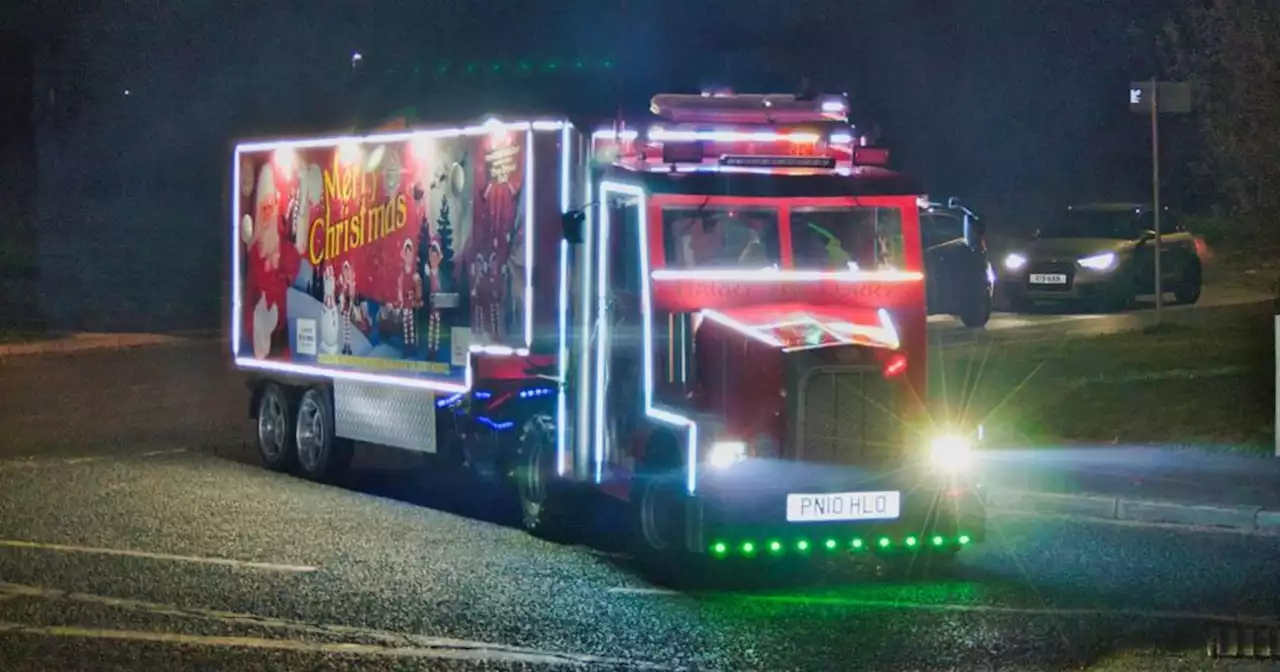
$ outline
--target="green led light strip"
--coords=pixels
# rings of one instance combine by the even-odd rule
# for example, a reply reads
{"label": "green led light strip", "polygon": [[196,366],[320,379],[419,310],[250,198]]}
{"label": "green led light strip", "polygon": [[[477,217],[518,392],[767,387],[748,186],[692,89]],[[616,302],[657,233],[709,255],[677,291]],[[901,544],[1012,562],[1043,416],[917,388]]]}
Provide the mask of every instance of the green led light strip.
{"label": "green led light strip", "polygon": [[[735,548],[742,557],[753,557],[763,550],[774,556],[784,555],[790,547],[803,556],[816,548],[825,549],[828,553],[841,549],[841,542],[836,537],[825,537],[817,547],[808,538],[797,538],[791,544],[779,539],[767,539],[762,546],[753,540],[743,540],[735,544],[728,541],[720,540],[713,542],[710,547],[711,554],[718,558],[728,557]],[[924,538],[924,543],[919,536],[909,535],[900,539],[900,545],[908,549],[935,548],[939,549],[954,545],[963,546],[970,544],[973,538],[967,534],[960,534],[953,538],[935,534]],[[880,549],[892,549],[895,545],[894,539],[887,536],[874,537],[874,546]],[[860,537],[853,537],[849,542],[847,548],[853,551],[862,551],[868,547],[868,541]]]}

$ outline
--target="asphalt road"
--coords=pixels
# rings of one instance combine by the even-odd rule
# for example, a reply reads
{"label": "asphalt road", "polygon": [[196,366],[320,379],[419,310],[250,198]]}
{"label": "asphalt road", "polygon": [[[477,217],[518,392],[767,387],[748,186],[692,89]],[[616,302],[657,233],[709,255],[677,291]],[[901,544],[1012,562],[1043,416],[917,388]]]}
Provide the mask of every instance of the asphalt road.
{"label": "asphalt road", "polygon": [[[1041,304],[1030,313],[995,312],[986,327],[981,329],[967,329],[954,317],[943,315],[930,316],[929,327],[932,340],[946,347],[982,342],[1092,336],[1135,330],[1153,324],[1157,318],[1153,299],[1148,297],[1139,301],[1135,309],[1113,313],[1093,313],[1068,305]],[[1201,326],[1273,311],[1272,297],[1240,284],[1224,282],[1205,286],[1200,300],[1195,305],[1176,305],[1166,303],[1159,318],[1167,323]]]}
{"label": "asphalt road", "polygon": [[827,566],[779,567],[767,572],[729,565],[741,581],[730,589],[674,593],[649,583],[606,538],[593,546],[555,546],[495,521],[489,505],[459,508],[437,494],[432,481],[402,469],[414,460],[393,452],[365,454],[345,487],[322,486],[261,470],[249,448],[244,393],[218,346],[196,345],[0,361],[0,670],[541,669],[562,665],[623,669],[809,670],[1256,669],[1238,665],[1210,666],[1202,651],[1207,626],[1252,617],[1257,625],[1280,629],[1280,539],[1011,517],[995,519],[990,543],[967,552],[955,575],[903,581],[874,580]]}

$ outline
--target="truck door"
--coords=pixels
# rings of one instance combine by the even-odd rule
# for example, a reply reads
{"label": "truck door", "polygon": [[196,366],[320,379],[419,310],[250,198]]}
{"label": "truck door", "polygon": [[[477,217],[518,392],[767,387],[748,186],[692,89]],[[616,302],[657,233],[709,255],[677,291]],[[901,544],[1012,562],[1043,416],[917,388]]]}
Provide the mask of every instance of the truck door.
{"label": "truck door", "polygon": [[632,444],[643,413],[643,378],[644,316],[641,311],[640,224],[640,199],[628,196],[613,196],[603,205],[605,214],[600,227],[606,248],[600,273],[605,283],[605,317],[601,346],[603,372],[600,390],[603,394],[602,412],[596,418],[602,425],[604,444],[604,479],[629,474],[635,465]]}

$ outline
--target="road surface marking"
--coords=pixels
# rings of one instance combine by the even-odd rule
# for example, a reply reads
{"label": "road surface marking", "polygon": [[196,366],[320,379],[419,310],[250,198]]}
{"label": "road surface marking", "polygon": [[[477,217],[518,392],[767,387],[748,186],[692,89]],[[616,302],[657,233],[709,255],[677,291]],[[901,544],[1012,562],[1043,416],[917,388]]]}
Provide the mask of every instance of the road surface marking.
{"label": "road surface marking", "polygon": [[63,463],[68,465],[85,463],[105,459],[103,456],[88,456],[90,457],[69,458],[63,460]]}
{"label": "road surface marking", "polygon": [[620,594],[651,595],[678,595],[683,594],[678,591],[658,588],[636,587],[611,587],[606,592]]}
{"label": "road surface marking", "polygon": [[0,583],[0,598],[8,595],[55,600],[60,599],[169,617],[206,620],[232,626],[248,626],[288,631],[300,635],[346,638],[349,642],[323,642],[247,637],[217,637],[158,632],[38,627],[12,623],[0,623],[0,632],[60,637],[76,637],[246,648],[272,648],[321,653],[344,653],[423,658],[439,658],[518,662],[542,665],[601,665],[641,670],[668,670],[673,668],[639,661],[571,653],[556,652],[460,639],[428,636],[352,626],[317,624],[238,613],[203,609],[188,609],[124,598],[115,598],[18,584]]}
{"label": "road surface marking", "polygon": [[[873,608],[897,610],[1009,615],[1065,617],[1114,617],[1221,623],[1247,627],[1266,628],[1280,628],[1280,617],[1232,615],[1176,611],[1091,608],[1016,607],[939,603],[924,603],[896,600],[886,600],[817,596],[771,595],[730,593],[686,593],[691,597],[726,597],[752,602],[764,602],[805,606]],[[665,595],[660,591],[645,592],[641,589],[623,589],[610,592],[644,595]]]}
{"label": "road surface marking", "polygon": [[162,632],[88,628],[68,626],[37,626],[0,622],[0,635],[7,634],[156,643],[219,648],[271,650],[307,653],[427,659],[462,660],[560,666],[625,665],[627,669],[665,670],[670,668],[637,662],[608,659],[590,659],[584,656],[527,650],[501,649],[382,645],[353,642],[319,642],[240,636],[209,636]]}
{"label": "road surface marking", "polygon": [[178,555],[119,549],[112,549],[0,539],[0,547],[4,547],[75,553],[109,555],[147,559],[217,565],[241,568],[303,573],[318,571],[318,567],[306,565],[292,565],[211,557]]}
{"label": "road surface marking", "polygon": [[186,453],[188,449],[180,448],[176,449],[157,450],[145,452],[139,454],[140,457],[149,457],[169,455]]}

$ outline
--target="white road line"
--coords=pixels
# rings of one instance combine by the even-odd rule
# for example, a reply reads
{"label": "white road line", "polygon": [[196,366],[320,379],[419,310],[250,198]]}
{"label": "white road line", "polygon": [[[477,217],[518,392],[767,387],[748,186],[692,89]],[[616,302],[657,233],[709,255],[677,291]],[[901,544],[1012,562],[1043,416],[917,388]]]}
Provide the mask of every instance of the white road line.
{"label": "white road line", "polygon": [[[551,653],[465,649],[446,647],[390,646],[349,642],[318,642],[238,636],[209,636],[164,632],[88,628],[65,626],[35,626],[0,622],[0,634],[13,634],[63,638],[74,638],[142,642],[204,647],[288,651],[305,653],[426,659],[461,660],[545,665],[580,666],[593,664],[578,657]],[[621,664],[630,669],[671,669],[628,661],[616,663],[601,661],[595,664],[608,665]]]}
{"label": "white road line", "polygon": [[61,599],[170,617],[214,621],[225,625],[275,629],[303,635],[345,638],[347,642],[324,642],[246,637],[211,637],[159,632],[144,632],[79,628],[45,628],[12,623],[0,623],[0,635],[6,632],[42,636],[95,638],[225,647],[282,649],[321,653],[343,653],[405,657],[514,662],[543,665],[585,666],[600,665],[640,670],[670,670],[675,668],[638,661],[581,654],[556,652],[460,639],[436,637],[350,626],[317,624],[231,612],[199,609],[188,609],[124,598],[116,598],[17,584],[0,583],[0,598],[9,595],[52,600]]}
{"label": "white road line", "polygon": [[302,573],[318,571],[318,567],[306,565],[294,565],[237,560],[224,558],[176,555],[119,549],[112,549],[0,539],[0,547],[4,547],[74,553],[107,555],[169,561],[216,565],[240,568]]}
{"label": "white road line", "polygon": [[[829,607],[874,608],[903,610],[1009,615],[1095,618],[1100,617],[1139,618],[1162,620],[1209,622],[1261,628],[1280,628],[1280,617],[1218,614],[1176,611],[1091,608],[1040,608],[917,602],[818,596],[762,595],[731,593],[715,593],[720,596],[740,599],[744,601]],[[663,594],[658,592],[647,593],[637,590],[618,590],[613,592],[636,594]]]}
{"label": "white road line", "polygon": [[635,587],[613,587],[606,589],[608,593],[641,595],[682,595],[679,591],[657,588]]}
{"label": "white road line", "polygon": [[145,452],[139,454],[140,457],[151,457],[186,453],[188,449],[182,448],[174,449],[158,450]]}

